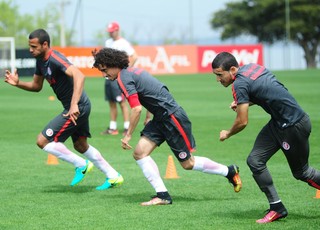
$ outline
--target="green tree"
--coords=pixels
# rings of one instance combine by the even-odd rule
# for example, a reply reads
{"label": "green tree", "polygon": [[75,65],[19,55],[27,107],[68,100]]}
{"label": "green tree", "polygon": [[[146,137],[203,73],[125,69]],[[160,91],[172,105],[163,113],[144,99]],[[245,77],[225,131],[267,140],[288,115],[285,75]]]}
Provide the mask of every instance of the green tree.
{"label": "green tree", "polygon": [[227,3],[225,9],[218,11],[214,13],[210,23],[213,29],[222,28],[221,39],[235,38],[240,35],[251,35],[256,36],[259,42],[265,42],[271,44],[277,41],[286,40],[290,40],[301,46],[304,51],[306,63],[308,68],[316,68],[316,58],[320,37],[320,0],[244,0],[240,1]]}
{"label": "green tree", "polygon": [[[46,29],[49,33],[52,41],[52,45],[56,46],[60,46],[60,14],[58,6],[55,4],[50,4],[42,11],[38,11],[31,14],[20,15],[18,6],[14,4],[14,1],[10,0],[2,0],[0,3],[1,14],[0,15],[0,36],[5,37],[15,37],[15,44],[17,48],[26,48],[28,45],[27,35],[35,29],[40,28]],[[73,44],[71,37],[71,30],[66,29],[66,42],[68,46]]]}
{"label": "green tree", "polygon": [[0,16],[0,36],[5,37],[15,37],[16,48],[17,47],[22,46],[26,46],[26,30],[30,29],[32,24],[32,22],[29,17],[22,18],[19,14],[18,7],[14,5],[13,5],[12,1],[1,1],[0,4],[1,13]]}

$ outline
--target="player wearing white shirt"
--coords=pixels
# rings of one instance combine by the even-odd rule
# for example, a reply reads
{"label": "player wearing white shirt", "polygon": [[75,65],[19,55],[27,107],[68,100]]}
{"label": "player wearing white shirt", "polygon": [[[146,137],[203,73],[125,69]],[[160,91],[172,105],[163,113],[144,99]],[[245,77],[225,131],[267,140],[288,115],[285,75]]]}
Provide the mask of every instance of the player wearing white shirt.
{"label": "player wearing white shirt", "polygon": [[[123,126],[123,135],[125,135],[129,126],[129,110],[127,105],[126,100],[121,91],[119,87],[116,83],[106,79],[105,84],[105,100],[109,101],[110,111],[110,120],[109,127],[104,131],[100,134],[118,135],[117,118],[118,113],[117,108],[117,103],[119,103],[122,111],[124,123]],[[137,59],[137,54],[132,46],[127,40],[120,36],[120,27],[117,22],[113,22],[108,25],[107,30],[109,33],[110,38],[105,41],[105,47],[112,48],[126,52],[129,57],[129,66],[132,67]]]}

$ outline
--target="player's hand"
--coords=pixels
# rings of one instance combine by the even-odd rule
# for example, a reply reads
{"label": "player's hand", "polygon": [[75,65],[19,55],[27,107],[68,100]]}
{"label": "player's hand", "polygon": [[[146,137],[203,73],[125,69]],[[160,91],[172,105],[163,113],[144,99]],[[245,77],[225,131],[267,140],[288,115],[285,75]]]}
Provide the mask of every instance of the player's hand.
{"label": "player's hand", "polygon": [[234,111],[236,111],[237,107],[237,103],[234,101],[230,104],[229,108],[233,110]]}
{"label": "player's hand", "polygon": [[220,141],[223,141],[229,138],[229,131],[227,130],[223,130],[221,131],[220,132]]}
{"label": "player's hand", "polygon": [[128,150],[132,149],[132,146],[129,145],[129,142],[131,138],[131,136],[127,135],[122,139],[121,140],[122,148],[126,150]]}
{"label": "player's hand", "polygon": [[78,107],[77,105],[75,106],[71,106],[70,109],[67,114],[63,114],[64,117],[70,117],[70,120],[74,123],[72,124],[77,125],[76,121],[78,118],[80,114],[80,112]]}
{"label": "player's hand", "polygon": [[17,70],[16,68],[14,74],[13,74],[8,70],[5,71],[5,79],[4,81],[11,85],[16,86],[19,84],[19,77],[17,71]]}

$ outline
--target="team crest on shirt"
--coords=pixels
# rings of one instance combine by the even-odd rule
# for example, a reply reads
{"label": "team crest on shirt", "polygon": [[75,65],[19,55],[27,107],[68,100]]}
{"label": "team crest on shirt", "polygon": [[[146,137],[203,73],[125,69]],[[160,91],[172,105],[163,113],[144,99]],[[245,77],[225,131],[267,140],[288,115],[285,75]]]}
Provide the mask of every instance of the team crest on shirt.
{"label": "team crest on shirt", "polygon": [[49,129],[46,130],[46,134],[49,138],[50,137],[53,135],[53,130],[49,128]]}
{"label": "team crest on shirt", "polygon": [[180,160],[181,159],[185,159],[187,157],[187,153],[185,152],[180,152],[179,155]]}
{"label": "team crest on shirt", "polygon": [[283,149],[288,150],[290,149],[290,145],[286,142],[283,142],[282,145]]}

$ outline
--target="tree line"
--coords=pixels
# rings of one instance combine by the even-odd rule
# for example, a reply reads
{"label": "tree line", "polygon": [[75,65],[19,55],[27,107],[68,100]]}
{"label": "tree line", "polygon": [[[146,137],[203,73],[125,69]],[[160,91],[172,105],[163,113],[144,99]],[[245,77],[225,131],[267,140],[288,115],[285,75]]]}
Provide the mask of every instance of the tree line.
{"label": "tree line", "polygon": [[[60,45],[60,14],[59,9],[56,4],[50,4],[41,11],[36,11],[31,13],[23,14],[23,15],[19,13],[19,6],[15,5],[13,0],[1,0],[0,3],[1,14],[0,15],[0,37],[15,37],[15,44],[16,48],[26,48],[28,45],[28,36],[30,32],[37,28],[43,28],[47,30],[50,34],[51,40],[53,41],[53,45],[58,46]],[[66,41],[67,45],[73,44],[71,37],[71,30],[66,28]]]}
{"label": "tree line", "polygon": [[233,1],[226,4],[225,8],[214,13],[211,20],[211,26],[215,29],[222,29],[221,39],[236,38],[241,35],[250,35],[256,37],[258,42],[263,42],[271,44],[278,41],[293,42],[299,45],[304,51],[306,63],[308,68],[315,68],[317,64],[317,57],[319,57],[320,25],[320,0],[243,0],[241,1]]}

